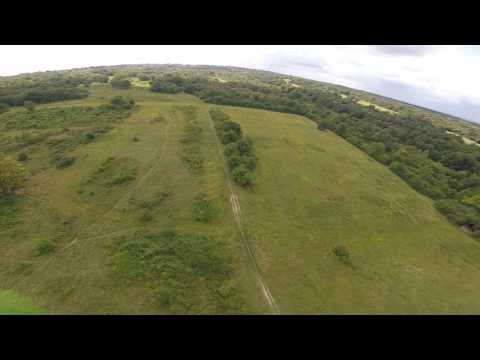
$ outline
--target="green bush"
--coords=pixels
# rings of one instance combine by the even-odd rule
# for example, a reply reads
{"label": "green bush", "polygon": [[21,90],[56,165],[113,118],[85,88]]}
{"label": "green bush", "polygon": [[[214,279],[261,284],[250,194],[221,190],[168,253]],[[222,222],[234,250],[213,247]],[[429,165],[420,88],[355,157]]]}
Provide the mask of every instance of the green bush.
{"label": "green bush", "polygon": [[434,205],[437,210],[445,216],[446,216],[448,220],[455,224],[460,225],[467,225],[480,224],[480,219],[477,211],[472,207],[464,205],[459,201],[454,199],[442,199],[434,202]]}
{"label": "green bush", "polygon": [[206,194],[202,193],[196,196],[193,201],[192,206],[192,213],[194,220],[206,223],[211,221],[214,217],[216,212],[213,204],[208,198]]}
{"label": "green bush", "polygon": [[245,138],[238,141],[237,145],[239,153],[242,155],[248,156],[253,154],[253,144],[252,140],[248,138]]}
{"label": "green bush", "polygon": [[156,207],[161,205],[171,195],[169,192],[160,192],[151,199],[145,200],[141,202],[140,207],[146,209],[152,209]]}
{"label": "green bush", "polygon": [[25,162],[29,160],[29,156],[24,152],[22,152],[18,154],[17,159],[17,160],[21,162]]}
{"label": "green bush", "polygon": [[109,185],[114,186],[116,185],[120,185],[129,182],[133,181],[135,179],[135,175],[133,174],[121,174],[116,176],[111,180],[111,181],[106,184]]}
{"label": "green bush", "polygon": [[95,139],[96,137],[97,136],[93,133],[89,132],[85,134],[86,139],[89,141],[91,141]]}
{"label": "green bush", "polygon": [[236,155],[240,155],[240,154],[237,143],[230,143],[226,145],[224,149],[224,154],[228,157],[230,157]]}
{"label": "green bush", "polygon": [[232,174],[233,180],[239,185],[243,187],[247,187],[253,185],[253,176],[249,169],[245,166],[241,165],[234,168],[233,167]]}
{"label": "green bush", "polygon": [[253,171],[255,169],[256,165],[256,158],[252,156],[251,156],[230,155],[232,156],[227,156],[227,162],[231,170],[241,165],[243,165],[248,168],[248,169]]}
{"label": "green bush", "polygon": [[157,289],[154,294],[154,297],[157,303],[164,307],[168,307],[174,304],[175,302],[175,298],[174,291],[171,290],[173,289],[161,287],[163,288],[161,288]]}
{"label": "green bush", "polygon": [[116,108],[123,108],[130,109],[134,107],[135,105],[135,101],[132,99],[127,99],[122,96],[114,96],[110,101],[111,106],[115,107]]}
{"label": "green bush", "polygon": [[322,131],[325,131],[329,129],[329,127],[326,121],[320,120],[318,121],[317,122],[317,128]]}
{"label": "green bush", "polygon": [[143,73],[139,74],[138,75],[138,79],[141,81],[147,81],[151,80],[151,76],[147,74]]}
{"label": "green bush", "polygon": [[0,195],[7,195],[12,194],[14,190],[20,187],[25,183],[27,179],[28,173],[25,167],[17,161],[7,156],[5,156],[0,153]]}
{"label": "green bush", "polygon": [[54,252],[56,248],[56,246],[52,241],[48,240],[42,240],[37,244],[36,248],[36,252],[38,256],[41,256]]}
{"label": "green bush", "polygon": [[348,250],[345,246],[341,245],[337,246],[335,246],[332,251],[335,256],[342,261],[346,262],[349,261],[350,257],[350,254]]}
{"label": "green bush", "polygon": [[166,93],[171,94],[178,93],[182,91],[180,87],[173,83],[166,82],[161,80],[155,80],[150,83],[151,86],[150,89],[153,92]]}
{"label": "green bush", "polygon": [[148,222],[152,221],[154,219],[152,214],[147,210],[146,212],[145,210],[139,218],[140,221],[145,223]]}
{"label": "green bush", "polygon": [[234,131],[228,131],[224,133],[223,134],[222,139],[222,143],[226,145],[226,144],[235,143],[239,138],[238,134]]}
{"label": "green bush", "polygon": [[225,121],[224,123],[223,121],[222,129],[224,133],[230,132],[230,131],[235,133],[237,138],[241,138],[242,136],[242,132],[241,127],[239,124],[232,121]]}
{"label": "green bush", "polygon": [[56,167],[61,169],[64,168],[71,166],[75,162],[75,158],[73,157],[68,157],[66,156],[61,158],[56,161]]}
{"label": "green bush", "polygon": [[220,109],[218,108],[213,108],[209,110],[209,113],[214,122],[222,122],[227,121],[230,119],[229,116]]}
{"label": "green bush", "polygon": [[115,88],[122,89],[129,89],[131,86],[131,82],[127,79],[119,77],[114,77],[111,81],[111,86]]}
{"label": "green bush", "polygon": [[116,257],[119,262],[116,268],[120,275],[131,281],[143,282],[148,281],[153,290],[152,297],[157,304],[170,313],[200,313],[204,311],[211,313],[239,313],[242,302],[238,291],[230,285],[233,272],[230,252],[223,244],[210,237],[196,233],[178,233],[174,230],[166,230],[161,232],[140,232],[127,238],[120,238],[117,247],[120,256]]}

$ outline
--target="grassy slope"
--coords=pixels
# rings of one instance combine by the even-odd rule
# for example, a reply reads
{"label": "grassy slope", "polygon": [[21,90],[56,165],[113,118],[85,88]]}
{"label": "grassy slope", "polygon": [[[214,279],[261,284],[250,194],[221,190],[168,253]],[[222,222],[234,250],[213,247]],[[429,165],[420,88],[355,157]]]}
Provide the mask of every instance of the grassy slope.
{"label": "grassy slope", "polygon": [[[386,169],[335,135],[318,131],[312,123],[301,117],[264,111],[225,107],[235,121],[240,122],[246,135],[253,137],[259,161],[256,187],[251,191],[238,190],[246,233],[255,245],[260,266],[281,311],[285,313],[434,313],[480,312],[475,285],[479,278],[480,250],[478,244],[445,221],[433,208],[429,200],[417,194]],[[74,150],[78,160],[73,167],[59,170],[49,165],[44,144],[35,145],[29,150],[33,159],[27,164],[35,174],[26,188],[27,195],[18,202],[17,224],[0,233],[0,289],[11,289],[30,298],[35,305],[50,313],[162,313],[167,312],[152,301],[152,290],[148,282],[127,282],[117,275],[113,241],[117,236],[129,234],[141,227],[157,231],[174,227],[182,231],[206,233],[222,241],[236,254],[234,282],[247,299],[249,312],[269,312],[253,277],[233,224],[226,181],[206,112],[208,106],[189,96],[153,94],[143,89],[113,90],[108,86],[95,86],[89,99],[42,105],[48,107],[102,104],[115,94],[126,94],[136,99],[141,109],[102,138]],[[192,175],[181,160],[181,138],[185,122],[178,105],[194,105],[203,131],[201,137],[205,171],[202,175]],[[81,185],[109,156],[126,159],[135,165],[137,173],[135,180],[110,190],[94,185]],[[207,193],[220,211],[212,224],[193,222],[190,211],[193,197],[200,191]],[[139,214],[132,201],[149,199],[161,190],[172,193],[165,205],[154,210],[152,223],[143,224],[138,221]],[[331,248],[337,244],[347,245],[352,255],[352,266],[345,265],[331,255]],[[40,239],[56,239],[57,251],[51,255],[35,256],[34,250]],[[164,120],[154,122],[160,113]],[[134,134],[141,140],[137,142],[132,141]]]}
{"label": "grassy slope", "polygon": [[[480,276],[480,245],[448,223],[432,207],[431,201],[415,192],[385,168],[334,134],[318,131],[312,122],[297,116],[254,110],[225,108],[235,121],[240,123],[244,132],[253,138],[259,161],[256,186],[253,192],[243,191],[239,194],[245,226],[256,247],[257,255],[265,276],[282,311],[288,313],[475,313],[480,311],[478,283]],[[347,245],[352,257],[351,266],[343,264],[332,255],[331,250],[336,245]]]}
{"label": "grassy slope", "polygon": [[[100,86],[93,89],[93,95],[89,99],[46,105],[47,107],[70,106],[83,104],[96,105],[117,94],[127,94],[137,100],[140,110],[101,139],[78,148],[74,153],[79,160],[72,167],[62,170],[51,167],[32,178],[27,190],[30,196],[24,199],[20,214],[20,224],[0,237],[0,254],[5,259],[0,266],[0,288],[11,288],[30,297],[40,306],[54,313],[164,313],[162,309],[152,302],[151,290],[146,283],[126,283],[115,275],[115,262],[110,250],[114,236],[128,234],[141,227],[153,230],[161,230],[175,227],[181,231],[203,232],[221,239],[237,253],[241,254],[229,207],[226,183],[216,149],[214,134],[210,129],[205,111],[200,111],[200,121],[204,129],[203,146],[206,172],[200,177],[189,173],[180,158],[180,138],[183,133],[184,122],[181,112],[175,111],[174,106],[185,105],[205,106],[192,97],[153,94],[143,90],[120,91]],[[125,184],[112,191],[91,187],[82,194],[77,193],[83,181],[110,156],[130,159],[137,167],[137,176],[134,182]],[[220,211],[214,223],[205,225],[191,220],[191,203],[194,196],[202,190],[213,198]],[[243,265],[244,259],[240,255],[235,259],[237,263],[236,282],[244,291],[251,305],[250,312],[264,311],[264,305],[248,268]],[[145,225],[137,221],[140,214],[133,209],[129,200],[143,200],[160,191],[167,191],[172,194],[165,207],[155,210],[153,221]],[[34,256],[34,249],[39,240],[57,238],[57,250],[54,254],[38,257]],[[42,160],[42,145],[38,145],[37,158],[30,162],[29,167]],[[165,120],[152,122],[160,113]],[[137,142],[132,141],[134,134],[141,140]],[[69,221],[69,225],[60,225],[65,221]],[[89,197],[90,191],[96,194]]]}

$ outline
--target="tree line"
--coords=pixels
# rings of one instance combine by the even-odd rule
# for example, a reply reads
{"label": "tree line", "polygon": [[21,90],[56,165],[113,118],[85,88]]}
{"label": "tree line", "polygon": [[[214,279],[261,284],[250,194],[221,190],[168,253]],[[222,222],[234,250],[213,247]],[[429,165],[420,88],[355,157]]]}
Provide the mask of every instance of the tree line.
{"label": "tree line", "polygon": [[234,181],[239,185],[243,187],[249,187],[253,185],[253,171],[255,170],[257,161],[253,151],[253,142],[248,138],[244,137],[240,124],[231,121],[230,117],[218,108],[213,108],[208,111],[214,123],[217,134],[224,146],[224,154],[226,158],[229,170]]}

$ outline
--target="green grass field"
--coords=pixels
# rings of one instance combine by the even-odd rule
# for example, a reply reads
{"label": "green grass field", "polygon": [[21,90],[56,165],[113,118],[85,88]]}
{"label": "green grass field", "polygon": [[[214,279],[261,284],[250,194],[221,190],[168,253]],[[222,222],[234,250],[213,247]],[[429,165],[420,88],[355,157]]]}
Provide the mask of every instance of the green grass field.
{"label": "green grass field", "polygon": [[[350,144],[331,133],[316,131],[314,123],[300,117],[257,110],[229,108],[228,113],[253,139],[259,160],[256,175],[256,186],[252,192],[241,191],[239,195],[246,228],[255,245],[260,265],[281,310],[286,313],[345,313],[366,314],[389,313],[399,314],[446,313],[478,313],[480,307],[476,300],[475,284],[479,277],[480,245],[450,224],[433,209],[431,201],[410,189],[404,182]],[[347,246],[351,255],[350,264],[345,264],[332,255],[332,249],[339,245]]]}
{"label": "green grass field", "polygon": [[[229,200],[230,191],[208,112],[210,106],[191,96],[158,94],[137,86],[129,90],[116,90],[107,85],[95,85],[89,98],[37,106],[37,111],[45,113],[42,128],[3,128],[0,144],[13,158],[23,151],[31,157],[26,165],[32,175],[22,195],[0,205],[0,310],[5,312],[28,313],[35,307],[51,314],[168,314],[271,313],[260,288],[236,228]],[[240,201],[245,235],[253,246],[259,267],[281,312],[286,314],[387,313],[478,313],[480,291],[475,285],[480,275],[480,245],[439,215],[429,200],[416,193],[387,169],[332,133],[318,131],[313,123],[299,116],[249,109],[222,107],[253,141],[258,161],[253,190],[235,189]],[[138,107],[132,114],[108,123],[113,127],[90,142],[73,141],[111,118],[108,114],[94,124],[79,115],[68,124],[58,122],[54,111],[105,105],[115,94],[134,98]],[[70,145],[61,149],[76,160],[70,167],[58,168],[52,163],[54,144],[66,137]],[[196,214],[199,194],[211,205],[213,217],[200,222]],[[350,261],[342,261],[333,254],[333,247],[344,245],[350,253]],[[192,123],[198,136],[190,137]],[[191,167],[192,148],[197,156]],[[19,293],[27,302],[16,300]],[[0,128],[6,120],[0,115]]]}
{"label": "green grass field", "polygon": [[363,106],[367,107],[371,105],[373,105],[374,106],[376,110],[384,112],[388,112],[392,114],[395,114],[396,112],[387,108],[371,103],[365,100],[359,100],[357,103]]}
{"label": "green grass field", "polygon": [[29,300],[11,291],[0,291],[0,315],[36,315],[45,314],[43,312],[32,305]]}

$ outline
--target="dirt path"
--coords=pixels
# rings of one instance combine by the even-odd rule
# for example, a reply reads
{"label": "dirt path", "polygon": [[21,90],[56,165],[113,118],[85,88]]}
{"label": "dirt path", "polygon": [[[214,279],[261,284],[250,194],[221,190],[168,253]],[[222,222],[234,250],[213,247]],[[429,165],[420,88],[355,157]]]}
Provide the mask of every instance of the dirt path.
{"label": "dirt path", "polygon": [[233,189],[233,186],[228,171],[227,165],[214,126],[213,122],[207,109],[207,114],[211,129],[215,137],[217,148],[223,167],[224,172],[229,186],[230,194],[230,201],[235,222],[243,244],[253,269],[256,280],[269,306],[274,314],[280,314],[280,311],[267,284],[260,271],[252,246],[245,235],[241,221],[241,210],[238,198]]}

